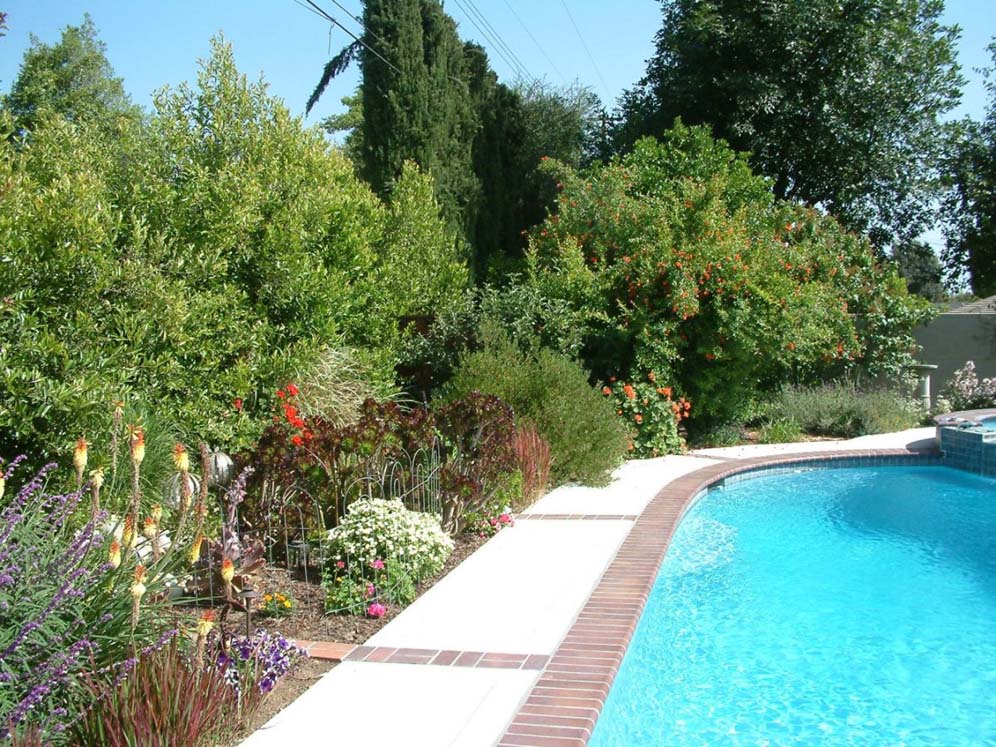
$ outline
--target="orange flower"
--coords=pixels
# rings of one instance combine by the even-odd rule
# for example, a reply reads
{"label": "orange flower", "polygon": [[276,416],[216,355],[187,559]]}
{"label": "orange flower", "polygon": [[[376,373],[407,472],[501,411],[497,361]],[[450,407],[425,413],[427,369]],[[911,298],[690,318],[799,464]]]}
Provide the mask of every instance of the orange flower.
{"label": "orange flower", "polygon": [[634,419],[637,424],[642,424],[643,420],[642,415],[640,414],[636,414]]}
{"label": "orange flower", "polygon": [[653,383],[656,381],[656,377],[654,373],[652,371],[648,373],[647,377],[650,382]]}
{"label": "orange flower", "polygon": [[225,558],[222,563],[220,574],[221,574],[222,579],[226,584],[230,584],[234,576],[234,564],[229,558]]}
{"label": "orange flower", "polygon": [[197,623],[197,635],[200,637],[206,637],[214,627],[216,614],[212,608],[204,612],[200,617]]}
{"label": "orange flower", "polygon": [[108,558],[110,564],[115,570],[121,565],[121,545],[117,540],[113,540],[110,546]]}
{"label": "orange flower", "polygon": [[611,395],[612,393],[612,389],[608,386],[604,386],[602,390],[603,394],[607,396]]}
{"label": "orange flower", "polygon": [[631,385],[627,384],[623,388],[623,392],[628,399],[633,400],[637,397],[634,389]]}
{"label": "orange flower", "polygon": [[73,462],[76,472],[78,485],[82,485],[83,475],[87,464],[88,452],[88,443],[85,438],[79,438],[76,443],[74,451]]}
{"label": "orange flower", "polygon": [[189,452],[183,443],[176,443],[173,449],[172,459],[174,464],[178,471],[185,474],[185,473],[189,472],[190,466]]}
{"label": "orange flower", "polygon": [[136,467],[141,464],[144,459],[145,453],[145,439],[143,429],[139,426],[129,426],[131,437],[130,441],[131,453],[131,458],[133,463]]}

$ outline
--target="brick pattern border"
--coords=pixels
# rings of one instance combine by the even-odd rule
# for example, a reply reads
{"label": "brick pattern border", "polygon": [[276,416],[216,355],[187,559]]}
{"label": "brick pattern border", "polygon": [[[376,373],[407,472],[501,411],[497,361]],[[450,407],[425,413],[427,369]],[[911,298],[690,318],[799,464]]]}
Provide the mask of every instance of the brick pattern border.
{"label": "brick pattern border", "polygon": [[926,465],[942,463],[937,452],[898,449],[837,451],[755,457],[711,465],[678,478],[666,485],[645,508],[561,643],[498,743],[499,747],[586,747],[641,615],[674,532],[684,513],[704,490],[740,473],[783,467],[849,466],[848,462],[863,465]]}
{"label": "brick pattern border", "polygon": [[550,655],[504,653],[427,649],[382,647],[361,645],[354,648],[343,660],[346,661],[413,664],[478,668],[492,668],[534,670],[543,670],[551,659]]}

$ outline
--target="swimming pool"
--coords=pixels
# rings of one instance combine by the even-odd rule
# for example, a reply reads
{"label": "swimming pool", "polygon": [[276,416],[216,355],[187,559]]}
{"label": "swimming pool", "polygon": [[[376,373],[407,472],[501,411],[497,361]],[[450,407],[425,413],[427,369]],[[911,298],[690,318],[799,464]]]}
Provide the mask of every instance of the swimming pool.
{"label": "swimming pool", "polygon": [[976,745],[996,742],[996,481],[943,467],[846,467],[757,476],[711,492],[691,508],[678,527],[638,627],[589,741],[590,747],[637,747],[647,745]]}

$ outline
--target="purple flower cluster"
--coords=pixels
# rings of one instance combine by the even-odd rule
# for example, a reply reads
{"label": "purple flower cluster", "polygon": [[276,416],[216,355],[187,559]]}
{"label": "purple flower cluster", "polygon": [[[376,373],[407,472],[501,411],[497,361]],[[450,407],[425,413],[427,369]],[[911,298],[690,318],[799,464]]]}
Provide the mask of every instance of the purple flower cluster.
{"label": "purple flower cluster", "polygon": [[[99,585],[106,569],[92,562],[90,551],[98,540],[94,519],[74,533],[68,523],[81,498],[82,491],[58,495],[44,494],[45,479],[55,466],[50,464],[1,505],[0,514],[0,622],[8,633],[0,654],[3,687],[0,691],[0,740],[15,726],[26,721],[44,722],[49,733],[63,729],[67,689],[74,677],[100,650],[90,635],[91,622],[81,613],[80,602]],[[6,481],[24,458],[17,458],[0,471]]]}
{"label": "purple flower cluster", "polygon": [[264,630],[257,630],[251,637],[237,636],[228,640],[228,654],[220,654],[217,664],[225,669],[226,678],[236,691],[241,694],[244,688],[256,688],[260,694],[269,693],[281,678],[286,675],[295,663],[301,658],[307,656],[307,652],[279,634],[272,634]]}

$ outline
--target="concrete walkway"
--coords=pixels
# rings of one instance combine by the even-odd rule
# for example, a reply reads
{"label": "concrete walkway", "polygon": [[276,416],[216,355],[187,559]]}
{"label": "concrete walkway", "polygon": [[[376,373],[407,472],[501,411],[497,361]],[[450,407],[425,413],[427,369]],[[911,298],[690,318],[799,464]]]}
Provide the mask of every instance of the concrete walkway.
{"label": "concrete walkway", "polygon": [[836,450],[904,448],[933,440],[933,427],[844,441],[705,449],[681,456],[629,462],[618,469],[611,484],[601,489],[567,486],[553,490],[520,515],[516,524],[490,540],[349,657],[243,743],[243,747],[276,747],[286,745],[330,745],[356,747],[373,744],[413,747],[489,747],[495,744],[589,596],[637,517],[659,490],[673,480],[710,464],[766,455]]}

